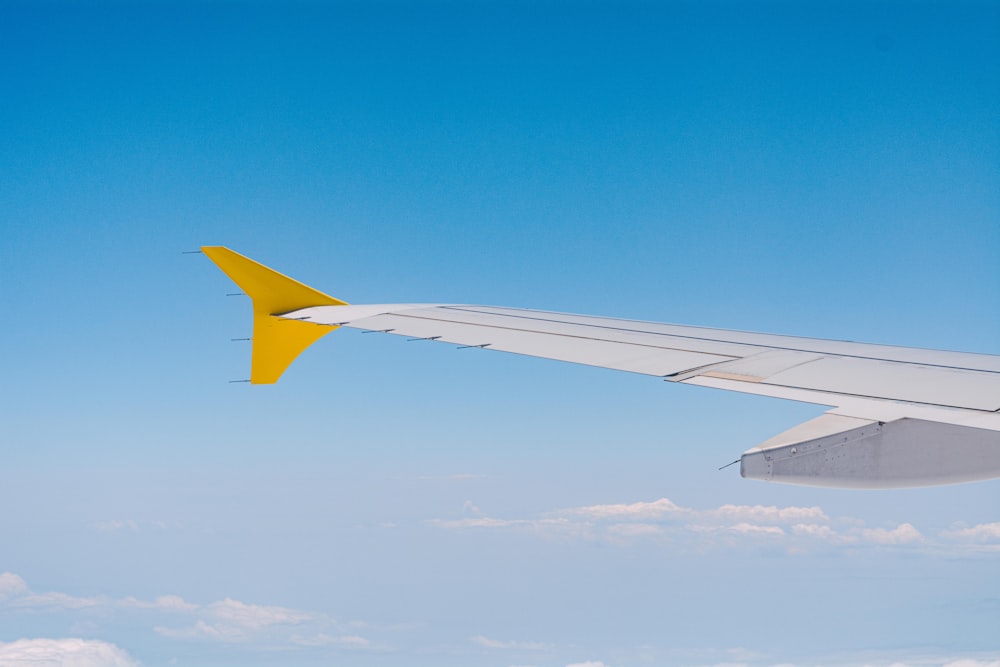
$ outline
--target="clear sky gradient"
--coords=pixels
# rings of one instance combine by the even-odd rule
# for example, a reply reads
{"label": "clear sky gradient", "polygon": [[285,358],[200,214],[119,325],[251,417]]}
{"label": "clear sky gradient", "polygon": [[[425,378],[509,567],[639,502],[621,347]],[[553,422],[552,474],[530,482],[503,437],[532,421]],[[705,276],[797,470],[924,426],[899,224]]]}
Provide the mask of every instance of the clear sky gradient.
{"label": "clear sky gradient", "polygon": [[248,376],[250,318],[250,304],[206,258],[181,252],[221,243],[346,301],[485,303],[812,336],[1000,354],[1000,6],[990,2],[551,2],[195,3],[5,2],[0,7],[0,332],[4,374],[0,389],[0,665],[74,656],[79,665],[273,665],[609,667],[747,665],[999,665],[1000,650],[1000,485],[995,482],[917,490],[865,492],[788,487],[741,480],[736,467],[716,471],[747,448],[816,414],[823,408],[670,384],[636,375],[339,330],[305,353],[276,387],[228,383]]}

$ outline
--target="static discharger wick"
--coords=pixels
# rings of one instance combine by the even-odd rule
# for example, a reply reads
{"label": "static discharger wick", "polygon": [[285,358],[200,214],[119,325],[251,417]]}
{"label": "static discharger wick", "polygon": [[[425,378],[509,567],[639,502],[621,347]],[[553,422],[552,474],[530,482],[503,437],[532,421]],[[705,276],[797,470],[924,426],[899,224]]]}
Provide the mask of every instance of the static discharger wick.
{"label": "static discharger wick", "polygon": [[733,465],[740,462],[741,459],[737,459],[732,462],[725,465],[717,469],[720,470],[720,471]]}

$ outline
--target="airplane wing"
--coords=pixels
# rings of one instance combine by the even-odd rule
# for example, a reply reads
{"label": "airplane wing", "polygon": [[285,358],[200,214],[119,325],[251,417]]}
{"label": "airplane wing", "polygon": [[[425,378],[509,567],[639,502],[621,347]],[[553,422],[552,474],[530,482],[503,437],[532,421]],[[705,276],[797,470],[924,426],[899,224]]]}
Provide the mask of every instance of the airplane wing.
{"label": "airplane wing", "polygon": [[439,304],[348,305],[221,246],[206,246],[201,249],[254,300],[254,325],[251,383],[274,383],[297,356],[320,337],[341,326],[419,339],[547,358],[655,376],[669,381],[827,405],[832,409],[743,453],[740,474],[749,478],[804,485],[858,488],[888,488],[937,485],[1000,478],[1000,356],[836,341],[490,306]]}

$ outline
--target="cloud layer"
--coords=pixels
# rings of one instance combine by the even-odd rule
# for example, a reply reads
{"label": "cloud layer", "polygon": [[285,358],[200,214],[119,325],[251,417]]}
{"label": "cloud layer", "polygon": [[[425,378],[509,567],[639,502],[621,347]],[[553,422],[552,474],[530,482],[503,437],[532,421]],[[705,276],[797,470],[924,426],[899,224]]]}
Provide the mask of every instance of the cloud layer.
{"label": "cloud layer", "polygon": [[[1000,523],[956,524],[935,533],[925,533],[909,522],[872,526],[857,518],[832,516],[819,506],[723,505],[712,508],[685,507],[665,498],[648,501],[587,505],[558,509],[534,515],[506,517],[488,516],[471,500],[463,504],[464,519],[432,519],[426,523],[435,531],[510,531],[554,540],[597,541],[624,548],[687,550],[699,554],[708,550],[763,549],[769,554],[783,552],[792,555],[836,549],[848,553],[895,550],[916,554],[976,555],[1000,553]],[[228,597],[210,602],[196,602],[171,594],[144,600],[136,597],[80,596],[58,591],[35,591],[19,574],[0,572],[0,611],[9,615],[62,613],[82,622],[74,627],[100,627],[96,621],[113,625],[116,618],[143,619],[150,636],[165,642],[216,644],[264,651],[391,650],[392,641],[386,639],[385,629],[341,622],[326,614],[275,605],[256,604]],[[65,639],[24,639],[0,645],[0,667],[28,665],[115,666],[137,664],[126,652],[109,642],[69,638]],[[542,653],[549,659],[569,648],[544,641],[545,637],[500,638],[490,633],[454,638],[478,650],[531,660]],[[876,665],[883,667],[1000,667],[1000,662],[989,657],[942,660],[841,663],[857,667]],[[737,655],[731,665],[767,665]],[[611,666],[594,661],[576,664]],[[118,529],[131,530],[126,523]]]}
{"label": "cloud layer", "polygon": [[[205,604],[192,603],[176,595],[161,596],[151,600],[142,600],[134,597],[114,598],[105,596],[81,597],[59,592],[33,592],[25,580],[17,574],[5,572],[0,575],[0,606],[12,611],[99,613],[104,616],[125,613],[145,612],[149,615],[151,630],[165,638],[182,641],[203,641],[260,646],[336,646],[355,649],[371,647],[372,642],[355,634],[348,634],[338,621],[326,615],[276,606],[252,604],[229,598]],[[13,650],[24,652],[26,646],[44,656],[59,647],[81,651],[98,651],[86,642],[78,646],[68,640],[29,640],[36,643],[29,645],[18,644]],[[57,645],[37,644],[43,642],[62,642]],[[112,666],[120,663],[108,662]]]}
{"label": "cloud layer", "polygon": [[671,548],[698,551],[714,548],[782,547],[794,554],[838,547],[848,549],[891,548],[967,554],[1000,552],[1000,522],[967,526],[957,524],[935,535],[926,535],[910,523],[869,527],[861,520],[848,517],[831,517],[820,507],[745,505],[726,504],[709,510],[681,506],[666,498],[652,501],[582,506],[556,510],[532,517],[501,518],[482,515],[458,519],[431,519],[428,525],[447,530],[489,529],[525,531],[552,538],[599,540],[622,545],[652,541],[669,543]]}
{"label": "cloud layer", "polygon": [[104,641],[68,638],[64,639],[22,639],[7,643],[0,642],[0,667],[137,667],[138,663],[123,650],[113,644]]}

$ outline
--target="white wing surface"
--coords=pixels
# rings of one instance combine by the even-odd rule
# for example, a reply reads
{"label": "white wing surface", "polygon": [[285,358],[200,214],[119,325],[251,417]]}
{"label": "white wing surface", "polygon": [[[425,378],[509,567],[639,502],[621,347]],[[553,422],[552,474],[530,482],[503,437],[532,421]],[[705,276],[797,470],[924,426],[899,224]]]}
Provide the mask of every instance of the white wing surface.
{"label": "white wing surface", "polygon": [[661,377],[668,381],[777,397],[831,406],[832,410],[743,453],[740,470],[744,477],[807,485],[878,488],[935,485],[1000,477],[1000,356],[845,342],[489,306],[396,304],[382,305],[347,305],[274,272],[270,273],[328,299],[311,299],[315,305],[291,308],[272,303],[266,315],[258,310],[257,286],[247,287],[248,278],[233,267],[247,261],[265,271],[272,271],[224,248],[210,247],[202,249],[255,299],[255,367],[267,351],[257,349],[258,327],[264,328],[261,317],[277,331],[291,330],[316,333],[278,371],[277,376],[307,344],[338,326],[451,344],[547,358]]}

